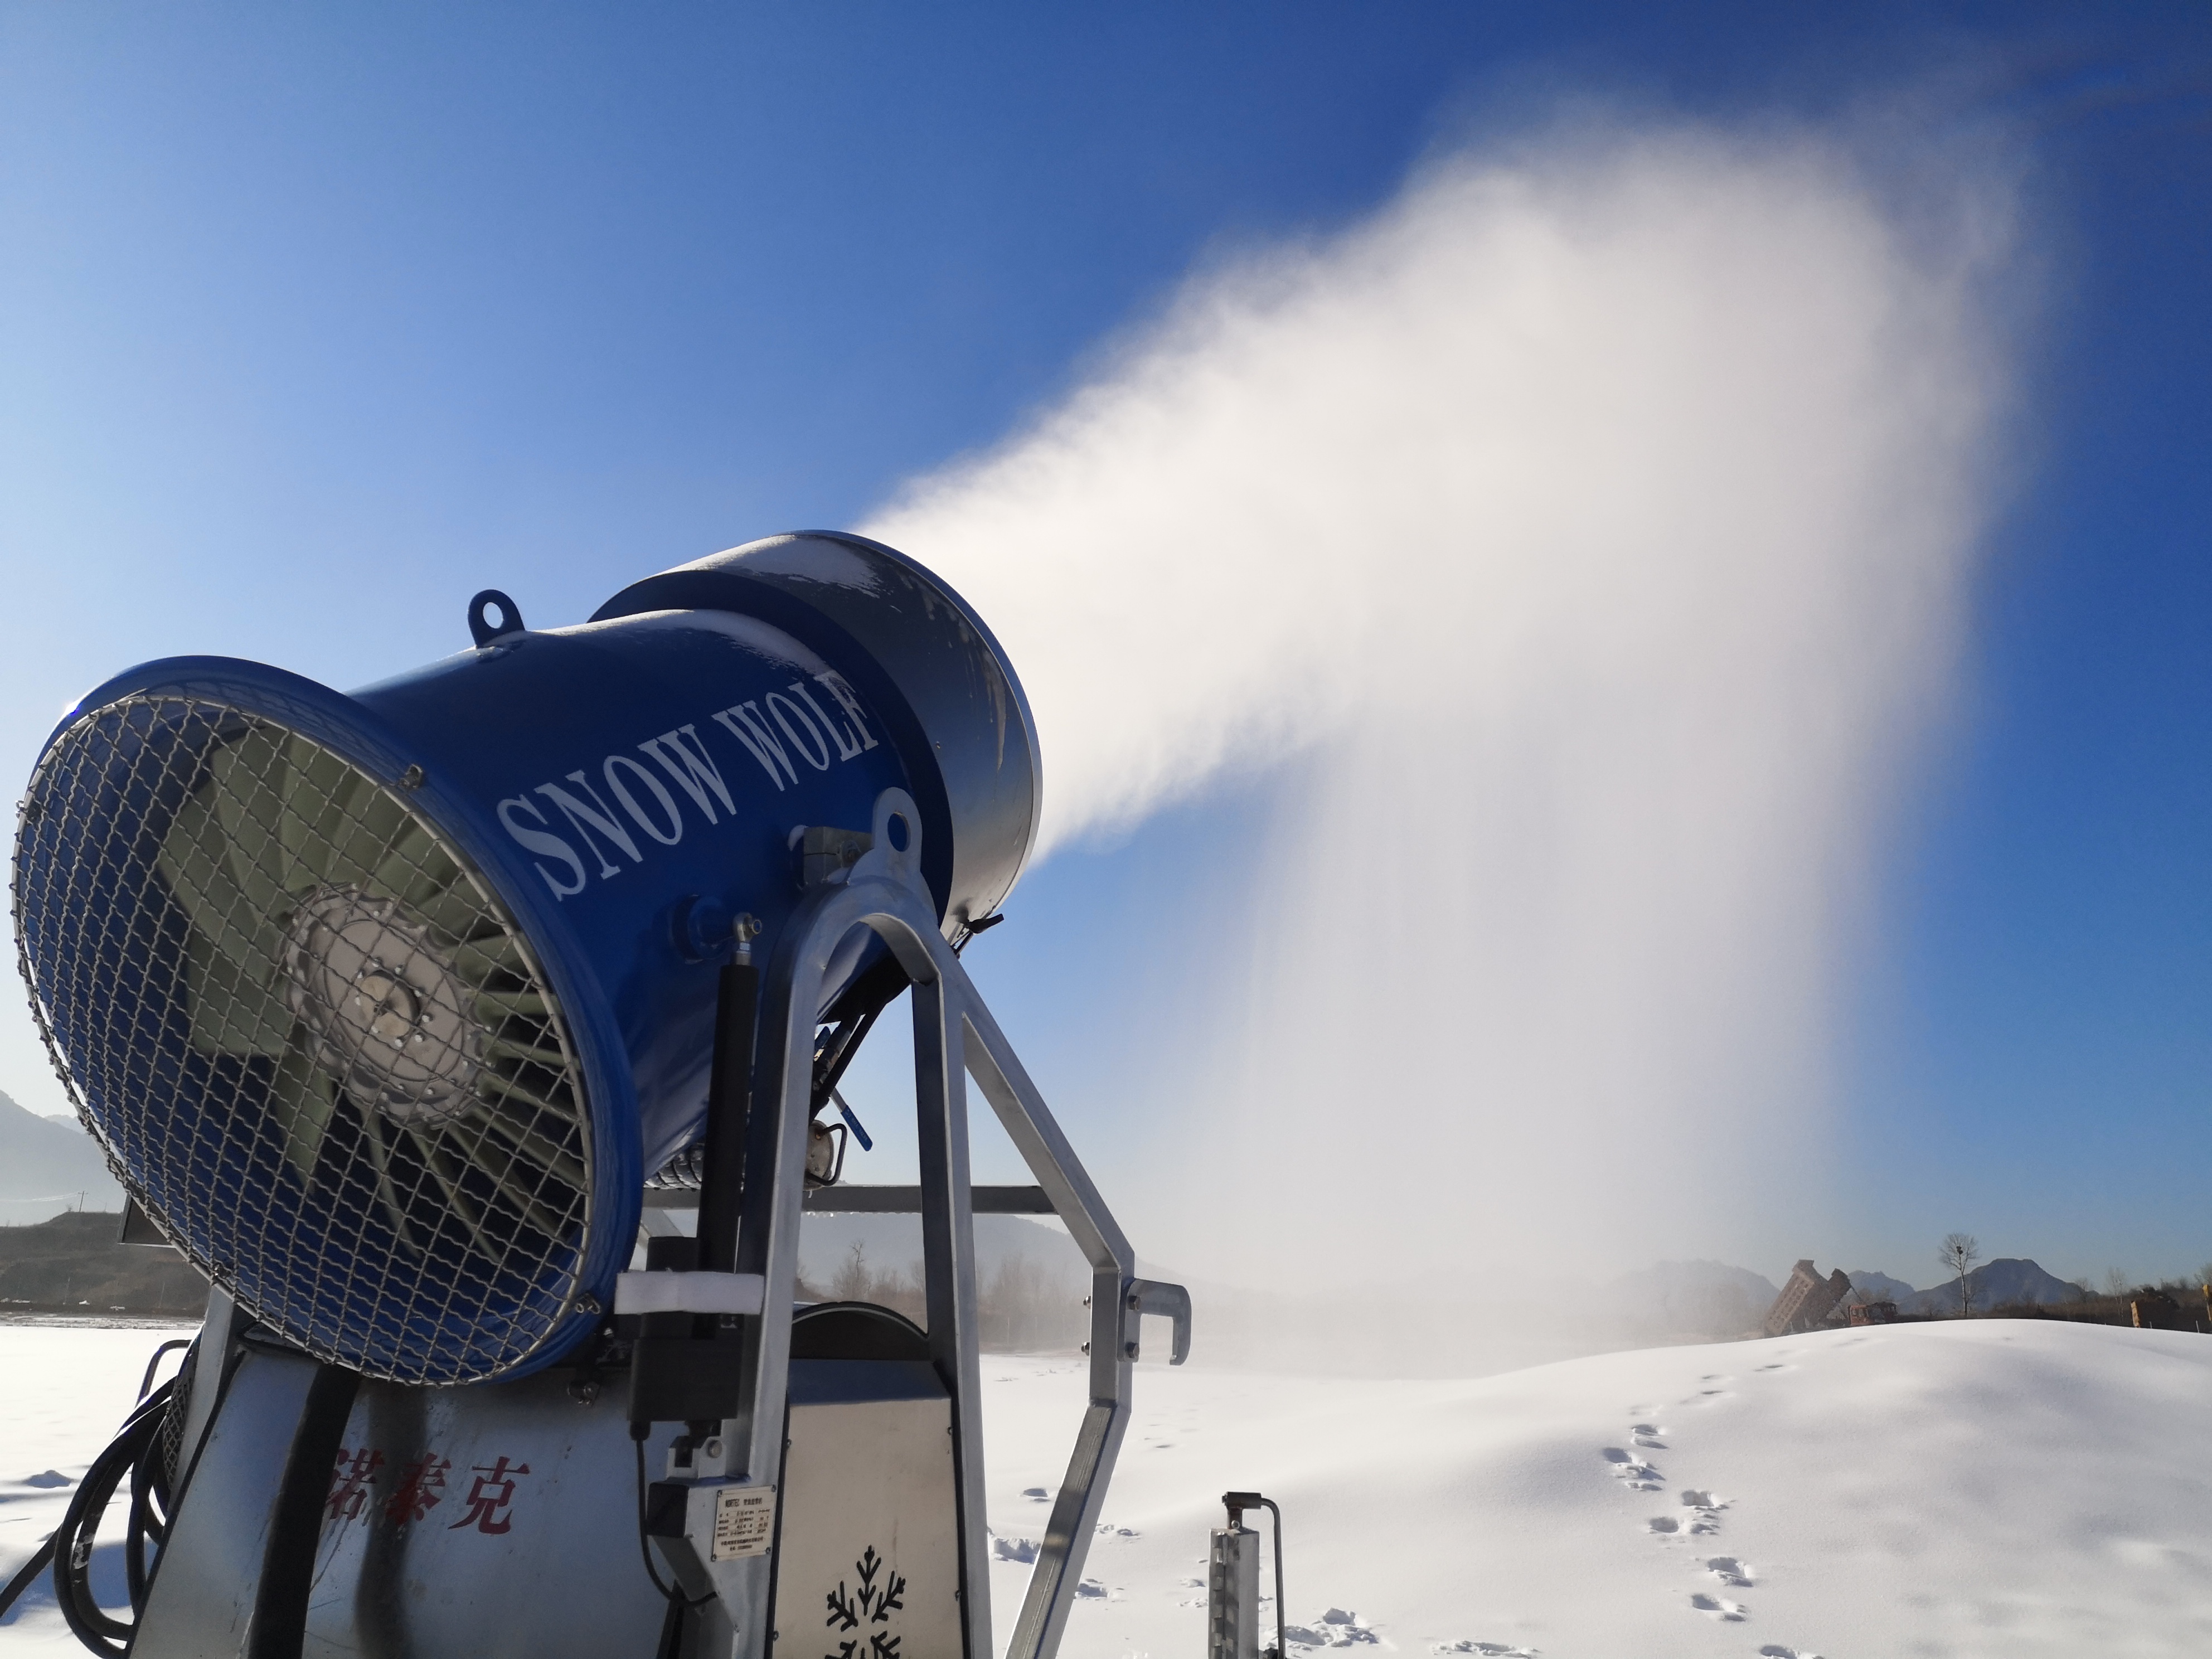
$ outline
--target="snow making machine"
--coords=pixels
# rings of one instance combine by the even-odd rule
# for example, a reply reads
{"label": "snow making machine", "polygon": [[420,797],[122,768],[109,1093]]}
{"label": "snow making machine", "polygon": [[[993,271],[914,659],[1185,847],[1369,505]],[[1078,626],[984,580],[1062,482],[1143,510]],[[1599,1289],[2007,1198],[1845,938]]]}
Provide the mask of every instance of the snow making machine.
{"label": "snow making machine", "polygon": [[[1176,1363],[1189,1344],[1188,1297],[1138,1276],[1134,1255],[961,964],[963,945],[994,921],[1033,842],[1042,784],[1036,734],[1014,669],[969,606],[914,560],[855,536],[806,532],[760,542],[636,582],[580,625],[533,632],[499,592],[471,603],[472,649],[348,696],[255,662],[191,656],[139,666],[89,692],[49,738],[21,808],[12,890],[22,971],[58,1070],[131,1200],[131,1220],[179,1249],[211,1283],[209,1317],[175,1380],[154,1394],[86,1480],[52,1547],[62,1608],[88,1647],[143,1659],[321,1655],[990,1659],[974,1214],[1056,1214],[1091,1267],[1088,1407],[1006,1653],[1055,1652],[1127,1420],[1142,1315],[1169,1316]],[[920,1184],[847,1189],[829,1206],[919,1214],[927,1322],[867,1304],[796,1302],[801,1214],[844,1163],[841,1076],[882,1009],[912,992]],[[976,1188],[969,1180],[967,1079],[973,1078],[1035,1176],[1033,1188]],[[131,1614],[98,1606],[86,1580],[100,1514],[128,1482]]]}

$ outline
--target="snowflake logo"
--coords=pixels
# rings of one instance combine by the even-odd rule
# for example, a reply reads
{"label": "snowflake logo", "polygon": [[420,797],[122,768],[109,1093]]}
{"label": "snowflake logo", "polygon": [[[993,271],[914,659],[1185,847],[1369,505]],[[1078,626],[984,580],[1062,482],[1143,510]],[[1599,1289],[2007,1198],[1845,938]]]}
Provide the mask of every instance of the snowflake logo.
{"label": "snowflake logo", "polygon": [[[830,1640],[837,1643],[837,1651],[826,1659],[899,1659],[900,1637],[887,1631],[862,1631],[862,1626],[888,1623],[892,1612],[902,1610],[907,1580],[894,1570],[885,1577],[887,1563],[871,1545],[854,1564],[854,1577],[860,1585],[856,1593],[845,1578],[824,1597],[828,1613],[825,1622],[831,1631]],[[845,1632],[856,1632],[850,1638],[838,1639]],[[863,1650],[861,1635],[866,1636],[866,1646]]]}

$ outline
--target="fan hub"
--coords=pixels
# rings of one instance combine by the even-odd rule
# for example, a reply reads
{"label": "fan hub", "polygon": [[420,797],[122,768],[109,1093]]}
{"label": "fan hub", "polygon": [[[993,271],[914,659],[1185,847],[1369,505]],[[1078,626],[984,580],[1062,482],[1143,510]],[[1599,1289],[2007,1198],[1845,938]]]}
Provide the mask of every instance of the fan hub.
{"label": "fan hub", "polygon": [[466,988],[422,927],[394,902],[369,897],[356,889],[338,887],[312,895],[295,909],[289,924],[285,957],[288,1004],[313,1036],[319,1060],[357,1103],[404,1125],[448,1121],[468,1109],[483,1059],[484,1031],[470,1015]]}

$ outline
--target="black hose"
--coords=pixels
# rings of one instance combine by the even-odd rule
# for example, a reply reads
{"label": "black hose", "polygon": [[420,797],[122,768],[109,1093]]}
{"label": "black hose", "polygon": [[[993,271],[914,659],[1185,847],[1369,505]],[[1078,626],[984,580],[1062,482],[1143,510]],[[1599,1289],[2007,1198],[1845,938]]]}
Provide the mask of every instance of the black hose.
{"label": "black hose", "polygon": [[270,1520],[244,1659],[301,1659],[320,1534],[321,1510],[328,1497],[331,1473],[361,1382],[357,1372],[319,1364],[294,1436]]}
{"label": "black hose", "polygon": [[[57,1602],[74,1635],[95,1654],[124,1655],[144,1606],[150,1574],[146,1546],[149,1538],[157,1547],[166,1540],[171,1488],[163,1440],[185,1400],[175,1378],[155,1389],[152,1380],[163,1355],[191,1345],[194,1339],[176,1339],[157,1346],[143,1377],[137,1402],[113,1440],[96,1458],[72,1496],[61,1524],[0,1591],[0,1617],[3,1617],[51,1565]],[[126,1472],[131,1480],[131,1498],[125,1538],[125,1562],[132,1621],[118,1620],[100,1607],[89,1579],[100,1522]]]}
{"label": "black hose", "polygon": [[9,1610],[20,1597],[40,1576],[53,1557],[55,1551],[55,1537],[50,1534],[31,1558],[0,1592],[0,1619],[3,1619]]}
{"label": "black hose", "polygon": [[[639,1547],[646,1571],[656,1591],[668,1602],[680,1633],[682,1610],[699,1607],[715,1598],[713,1589],[696,1599],[689,1597],[679,1584],[664,1584],[653,1563],[647,1518],[647,1485],[645,1470],[645,1439],[634,1431],[633,1437],[635,1456]],[[667,1637],[669,1626],[664,1622],[664,1641]]]}
{"label": "black hose", "polygon": [[661,1632],[657,1644],[655,1659],[681,1659],[686,1605],[683,1601],[672,1597],[667,1601]]}
{"label": "black hose", "polygon": [[[112,1442],[98,1455],[77,1488],[52,1540],[54,1590],[65,1621],[82,1645],[95,1654],[125,1659],[136,1622],[115,1619],[100,1607],[89,1581],[99,1525],[118,1486],[157,1446],[173,1388],[165,1382],[140,1402]],[[143,1602],[143,1583],[134,1579],[131,1595],[134,1616]],[[134,1493],[133,1517],[141,1513]]]}
{"label": "black hose", "polygon": [[141,1401],[146,1398],[152,1388],[154,1376],[162,1356],[177,1349],[191,1347],[198,1338],[179,1338],[166,1341],[158,1346],[150,1358],[143,1377],[137,1397]]}
{"label": "black hose", "polygon": [[150,1580],[146,1547],[149,1538],[157,1547],[166,1540],[167,1493],[162,1476],[165,1462],[161,1441],[167,1428],[166,1413],[145,1453],[136,1460],[131,1466],[131,1501],[125,1541],[125,1556],[129,1596],[134,1613],[143,1611]]}

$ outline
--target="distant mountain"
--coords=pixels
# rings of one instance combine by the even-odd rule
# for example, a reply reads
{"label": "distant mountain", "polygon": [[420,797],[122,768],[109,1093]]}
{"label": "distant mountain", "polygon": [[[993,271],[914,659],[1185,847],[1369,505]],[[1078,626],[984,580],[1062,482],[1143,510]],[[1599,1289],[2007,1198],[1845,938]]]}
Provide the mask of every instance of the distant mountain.
{"label": "distant mountain", "polygon": [[[1978,1313],[2011,1304],[2046,1304],[2072,1301],[2080,1294],[2074,1285],[2047,1273],[2031,1259],[2002,1258],[1989,1262],[1968,1275],[1971,1308]],[[1960,1297],[1956,1279],[1918,1290],[1877,1271],[1854,1271],[1849,1275],[1855,1290],[1870,1290],[1896,1302],[1901,1312],[1938,1314],[1958,1312]]]}
{"label": "distant mountain", "polygon": [[1848,1276],[1855,1291],[1866,1291],[1877,1299],[1885,1298],[1896,1302],[1901,1310],[1911,1307],[1919,1293],[1909,1284],[1877,1271],[1854,1271],[1849,1273]]}
{"label": "distant mountain", "polygon": [[[2081,1294],[2074,1285],[2047,1273],[2032,1260],[2004,1258],[1995,1260],[1975,1270],[1967,1279],[1973,1309],[1984,1311],[2000,1306],[2020,1304],[2038,1304],[2073,1301]],[[1958,1304],[1956,1282],[1923,1292],[1923,1299],[1932,1304],[1948,1294],[1951,1308]]]}
{"label": "distant mountain", "polygon": [[31,1112],[0,1093],[0,1223],[16,1224],[39,1222],[72,1207],[119,1212],[125,1200],[122,1190],[110,1175],[97,1142],[80,1129],[63,1127]]}

